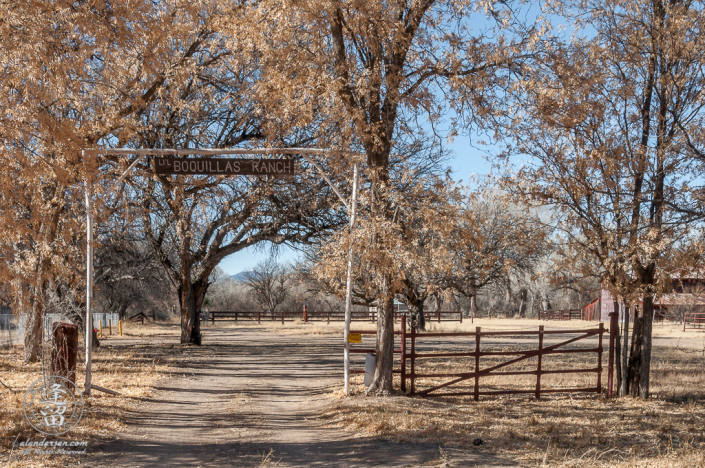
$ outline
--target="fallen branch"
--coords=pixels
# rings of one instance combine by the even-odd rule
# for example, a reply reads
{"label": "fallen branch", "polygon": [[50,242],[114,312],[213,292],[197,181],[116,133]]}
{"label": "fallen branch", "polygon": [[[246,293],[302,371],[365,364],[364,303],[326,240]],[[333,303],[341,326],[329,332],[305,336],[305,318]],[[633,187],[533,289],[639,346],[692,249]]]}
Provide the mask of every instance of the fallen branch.
{"label": "fallen branch", "polygon": [[14,389],[10,387],[0,380],[0,384],[2,384],[2,386],[6,388],[12,392],[19,392],[19,391]]}
{"label": "fallen branch", "polygon": [[91,388],[102,392],[114,395],[121,395],[121,394],[115,391],[108,389],[95,385],[91,384]]}

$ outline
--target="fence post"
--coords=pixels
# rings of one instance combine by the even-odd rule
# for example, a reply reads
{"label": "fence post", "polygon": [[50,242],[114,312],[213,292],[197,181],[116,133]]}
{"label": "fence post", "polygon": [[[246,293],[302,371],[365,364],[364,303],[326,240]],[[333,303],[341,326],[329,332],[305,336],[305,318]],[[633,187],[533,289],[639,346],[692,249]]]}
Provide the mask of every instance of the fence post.
{"label": "fence post", "polygon": [[122,336],[122,325],[123,321],[121,319],[118,323],[119,331],[119,335]]}
{"label": "fence post", "polygon": [[401,343],[400,347],[401,361],[401,391],[406,392],[406,334],[406,315],[401,315]]}
{"label": "fence post", "polygon": [[102,338],[103,338],[102,325],[102,320],[100,320],[99,323],[99,337]]}
{"label": "fence post", "polygon": [[308,319],[307,308],[305,304],[304,303],[303,310],[303,322],[306,323],[307,323]]}
{"label": "fence post", "polygon": [[537,375],[536,387],[535,394],[536,399],[540,399],[541,385],[541,374],[543,347],[544,329],[544,325],[539,326],[538,345]]}
{"label": "fence post", "polygon": [[212,325],[214,325],[215,316],[215,312],[211,311],[210,314]]}
{"label": "fence post", "polygon": [[481,327],[476,327],[475,342],[476,342],[475,351],[475,370],[474,375],[475,379],[474,388],[474,400],[477,401],[479,400],[479,371],[480,355],[480,351]]}
{"label": "fence post", "polygon": [[438,316],[438,323],[441,323],[441,314],[440,307],[438,311],[437,310]]}
{"label": "fence post", "polygon": [[109,319],[109,335],[112,336],[112,319]]}
{"label": "fence post", "polygon": [[600,321],[599,326],[599,330],[598,351],[597,349],[598,357],[598,368],[597,383],[597,387],[596,391],[598,394],[601,393],[602,374],[602,363],[603,343],[604,323]]}
{"label": "fence post", "polygon": [[411,344],[410,363],[410,395],[414,395],[415,393],[415,347],[416,329],[412,327],[410,331]]}
{"label": "fence post", "polygon": [[609,342],[608,365],[608,397],[612,398],[613,388],[614,361],[615,355],[615,344],[619,328],[618,323],[618,312],[613,312],[609,314],[610,316],[610,335]]}
{"label": "fence post", "polygon": [[261,312],[259,311],[258,310],[257,315],[258,324],[261,323]]}

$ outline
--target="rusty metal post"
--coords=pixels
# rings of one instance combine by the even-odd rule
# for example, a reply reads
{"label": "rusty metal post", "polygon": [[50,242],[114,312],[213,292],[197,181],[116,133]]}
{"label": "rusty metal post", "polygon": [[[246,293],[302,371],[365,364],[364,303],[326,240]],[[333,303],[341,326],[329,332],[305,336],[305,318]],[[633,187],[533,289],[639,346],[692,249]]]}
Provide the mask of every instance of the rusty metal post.
{"label": "rusty metal post", "polygon": [[401,362],[401,391],[406,393],[406,315],[401,315],[401,342],[400,346]]}
{"label": "rusty metal post", "polygon": [[613,384],[614,366],[616,337],[619,332],[618,319],[618,312],[613,312],[609,314],[610,316],[610,331],[608,361],[608,397],[612,398],[613,390]]}
{"label": "rusty metal post", "polygon": [[76,365],[77,361],[78,341],[79,332],[77,325],[66,323],[55,323],[53,327],[54,348],[51,357],[51,374],[64,377],[68,379],[75,384]]}
{"label": "rusty metal post", "polygon": [[475,342],[476,342],[475,351],[475,370],[474,396],[474,400],[477,401],[479,400],[479,373],[480,355],[481,345],[480,347],[481,331],[481,327],[476,327]]}
{"label": "rusty metal post", "polygon": [[535,394],[536,399],[540,399],[541,385],[541,378],[543,346],[544,330],[544,325],[539,326],[538,345],[537,375],[536,387]]}
{"label": "rusty metal post", "polygon": [[410,331],[411,344],[410,363],[410,395],[414,395],[415,393],[415,347],[416,329],[412,327]]}
{"label": "rusty metal post", "polygon": [[603,345],[604,323],[600,321],[599,326],[599,331],[598,348],[597,352],[598,356],[598,368],[597,383],[597,387],[596,391],[598,394],[601,393],[602,373],[602,363]]}
{"label": "rusty metal post", "polygon": [[307,323],[308,319],[307,308],[304,302],[303,311],[303,322],[306,323]]}

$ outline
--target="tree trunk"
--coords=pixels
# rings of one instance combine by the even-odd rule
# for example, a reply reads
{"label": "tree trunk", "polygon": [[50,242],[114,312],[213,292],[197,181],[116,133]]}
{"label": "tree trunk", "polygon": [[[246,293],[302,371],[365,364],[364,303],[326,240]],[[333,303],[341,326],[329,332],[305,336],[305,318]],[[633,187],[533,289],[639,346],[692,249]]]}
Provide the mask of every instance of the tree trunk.
{"label": "tree trunk", "polygon": [[641,367],[642,345],[643,330],[642,323],[641,310],[637,310],[634,315],[632,338],[628,368],[627,383],[629,390],[629,394],[634,397],[638,396],[639,385],[641,378]]}
{"label": "tree trunk", "polygon": [[476,294],[473,294],[470,299],[471,317],[473,319],[475,318],[477,310],[476,309]]}
{"label": "tree trunk", "polygon": [[26,319],[24,339],[24,363],[30,363],[38,362],[41,356],[41,349],[43,326],[43,304],[35,294],[30,310],[27,315]]}
{"label": "tree trunk", "polygon": [[194,290],[194,286],[190,280],[190,275],[187,271],[187,275],[182,275],[182,284],[180,288],[181,324],[181,344],[188,344],[201,345],[200,321],[198,316],[199,308],[197,304],[197,298]]}
{"label": "tree trunk", "polygon": [[653,315],[654,311],[653,306],[653,295],[644,296],[642,318],[642,350],[640,375],[639,384],[639,396],[643,399],[649,399],[650,368],[652,345],[652,335]]}
{"label": "tree trunk", "polygon": [[410,314],[410,318],[415,327],[417,331],[421,330],[425,330],[424,304],[425,300],[418,298],[408,299],[408,306]]}
{"label": "tree trunk", "polygon": [[372,383],[366,394],[385,395],[390,395],[393,390],[393,361],[394,339],[393,329],[394,325],[394,308],[393,297],[389,292],[389,277],[383,278],[383,289],[382,287],[383,298],[379,302],[377,317],[377,326],[376,361],[375,371]]}
{"label": "tree trunk", "polygon": [[520,303],[518,311],[518,316],[523,319],[526,315],[527,299],[527,289],[525,288],[521,288],[520,293]]}

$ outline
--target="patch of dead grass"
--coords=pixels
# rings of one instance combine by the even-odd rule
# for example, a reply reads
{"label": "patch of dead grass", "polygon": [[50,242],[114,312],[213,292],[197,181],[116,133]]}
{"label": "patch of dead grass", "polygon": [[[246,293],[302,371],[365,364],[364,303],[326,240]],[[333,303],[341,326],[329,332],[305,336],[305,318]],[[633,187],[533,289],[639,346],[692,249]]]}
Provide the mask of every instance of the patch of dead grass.
{"label": "patch of dead grass", "polygon": [[[593,394],[544,396],[539,400],[526,396],[481,397],[478,403],[470,397],[416,398],[391,397],[379,398],[364,397],[362,375],[355,375],[352,381],[353,397],[343,399],[340,391],[333,393],[333,405],[321,417],[326,424],[347,430],[359,437],[378,437],[399,442],[430,443],[507,456],[527,466],[576,467],[635,467],[680,468],[705,466],[705,358],[700,354],[686,354],[674,348],[654,348],[654,360],[652,366],[652,399],[645,401],[629,398],[607,398]],[[535,386],[535,376],[519,379],[512,377],[481,379],[481,387],[494,386],[507,389]],[[559,365],[588,366],[594,359],[594,355],[572,354]],[[437,362],[426,369],[453,369],[453,362]],[[571,381],[556,382],[561,385],[581,384],[580,377],[570,377]],[[472,442],[479,437],[483,445],[474,446]]]}
{"label": "patch of dead grass", "polygon": [[[110,395],[93,389],[90,397],[84,397],[84,414],[78,425],[65,435],[46,438],[50,440],[88,441],[88,453],[95,441],[109,439],[125,429],[124,415],[142,399],[152,396],[152,389],[160,378],[173,371],[165,352],[167,348],[147,345],[136,346],[132,343],[113,344],[108,340],[102,340],[102,346],[94,350],[93,369],[93,384],[119,392],[120,396]],[[41,364],[23,364],[22,347],[0,348],[0,380],[16,391],[3,388],[0,394],[0,405],[3,409],[0,415],[0,460],[3,466],[10,468],[35,466],[50,467],[61,467],[83,462],[86,456],[63,456],[17,455],[17,448],[12,444],[29,439],[40,440],[45,438],[29,426],[23,414],[23,397],[30,384],[42,376]],[[85,375],[79,362],[76,380],[78,387],[82,389]]]}

